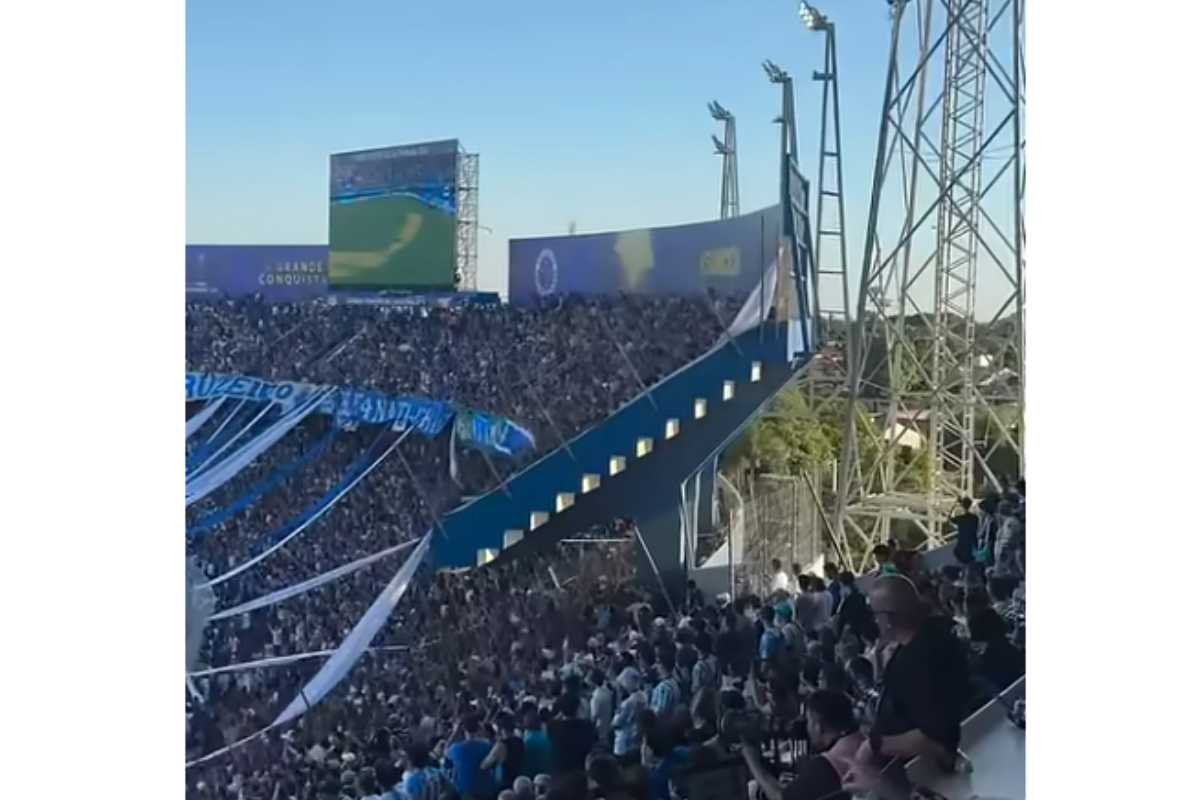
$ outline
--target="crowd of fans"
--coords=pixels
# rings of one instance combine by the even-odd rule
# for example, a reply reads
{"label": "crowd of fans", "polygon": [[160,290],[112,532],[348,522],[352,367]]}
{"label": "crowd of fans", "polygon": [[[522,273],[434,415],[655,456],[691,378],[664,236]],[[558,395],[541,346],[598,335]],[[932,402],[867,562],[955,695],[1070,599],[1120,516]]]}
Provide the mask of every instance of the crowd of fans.
{"label": "crowd of fans", "polygon": [[713,295],[693,297],[628,295],[617,298],[587,299],[568,295],[543,308],[527,309],[503,304],[447,307],[301,304],[267,304],[251,299],[188,305],[186,319],[188,370],[251,375],[261,378],[376,389],[390,394],[427,397],[505,416],[533,431],[540,448],[549,450],[603,418],[650,385],[709,349],[737,315],[741,300]]}
{"label": "crowd of fans", "polygon": [[[526,310],[505,306],[434,307],[263,303],[256,299],[190,304],[187,311],[187,369],[367,388],[444,400],[508,416],[533,429],[541,450],[551,449],[711,346],[737,311],[729,299],[624,297],[601,301],[567,300],[545,308]],[[396,435],[370,427],[340,432],[328,416],[313,414],[227,484],[187,510],[189,551],[213,585],[217,608],[228,608],[417,538],[464,495],[488,490],[521,464],[467,449],[459,452],[454,475],[449,468],[449,430],[433,440],[414,433],[288,543],[227,581],[220,576],[259,556],[350,476],[384,452]],[[400,552],[342,579],[276,605],[212,623],[206,630],[197,667],[208,669],[328,649],[340,642],[406,555]],[[274,714],[317,664],[313,661],[282,669],[227,672],[203,681],[213,725],[199,726],[198,744],[226,741]],[[201,465],[218,450],[210,441],[229,435],[255,417],[256,406],[228,404],[189,439],[189,466]]]}
{"label": "crowd of fans", "polygon": [[[751,798],[833,798],[841,787],[890,789],[881,767],[888,759],[920,754],[953,764],[960,720],[1024,672],[1024,483],[1020,482],[956,514],[958,568],[928,571],[917,553],[881,546],[869,598],[850,574],[832,567],[822,578],[774,568],[770,596],[705,597],[692,585],[675,603],[635,582],[629,524],[619,521],[590,535],[610,542],[577,543],[459,574],[420,571],[366,655],[337,689],[293,724],[259,735],[316,672],[321,657],[242,669],[240,663],[329,651],[341,643],[407,555],[405,549],[307,593],[208,625],[188,697],[188,761],[224,751],[188,769],[188,797],[207,800],[529,800],[536,798],[697,798],[723,774],[734,774],[739,798],[752,776]],[[737,308],[719,299],[629,298],[599,302],[570,299],[545,309],[270,305],[249,301],[187,307],[188,369],[377,389],[441,399],[509,417],[534,430],[540,449],[555,447],[712,345]],[[313,415],[225,486],[188,509],[189,550],[210,580],[258,555],[304,511],[313,509],[359,465],[395,449],[297,537],[245,571],[213,586],[221,610],[419,537],[465,493],[486,490],[516,465],[463,452],[458,476],[449,474],[447,435],[433,439],[372,429],[337,431],[329,417]],[[194,435],[193,459],[225,418],[217,415]],[[227,515],[265,484],[270,490]]]}
{"label": "crowd of fans", "polygon": [[[1011,527],[1014,558],[1002,564],[988,536],[962,563],[930,572],[919,552],[879,547],[866,594],[854,576],[830,566],[824,579],[773,564],[769,597],[706,597],[691,584],[677,605],[634,584],[632,544],[563,544],[553,551],[464,573],[421,574],[370,653],[337,692],[283,733],[273,732],[189,771],[189,797],[348,800],[575,798],[698,798],[725,773],[739,786],[735,797],[799,800],[870,788],[886,796],[910,796],[910,789],[893,784],[886,762],[923,754],[951,769],[957,760],[961,720],[1024,674],[1024,484],[957,516],[960,531],[972,516],[981,529]],[[620,539],[628,527],[619,523],[601,535]]]}

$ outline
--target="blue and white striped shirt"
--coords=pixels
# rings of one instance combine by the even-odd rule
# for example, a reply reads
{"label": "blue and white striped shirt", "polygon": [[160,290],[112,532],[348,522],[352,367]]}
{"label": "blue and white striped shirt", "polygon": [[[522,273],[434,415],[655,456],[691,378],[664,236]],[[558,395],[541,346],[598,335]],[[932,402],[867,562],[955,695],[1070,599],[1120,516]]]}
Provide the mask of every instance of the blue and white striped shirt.
{"label": "blue and white striped shirt", "polygon": [[615,734],[613,751],[615,755],[620,756],[639,751],[641,746],[641,736],[638,724],[638,718],[641,712],[647,705],[646,695],[643,691],[639,690],[634,692],[622,701],[612,721],[612,726]]}
{"label": "blue and white striped shirt", "polygon": [[661,718],[670,714],[681,699],[681,690],[675,678],[671,676],[659,682],[655,687],[652,694],[650,705],[651,709]]}

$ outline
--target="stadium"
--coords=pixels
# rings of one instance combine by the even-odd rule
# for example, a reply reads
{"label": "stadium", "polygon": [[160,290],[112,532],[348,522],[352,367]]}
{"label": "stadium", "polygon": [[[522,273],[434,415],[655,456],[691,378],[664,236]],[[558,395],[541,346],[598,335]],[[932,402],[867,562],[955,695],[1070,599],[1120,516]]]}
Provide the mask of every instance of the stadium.
{"label": "stadium", "polygon": [[[247,800],[532,800],[536,798],[674,798],[1023,797],[1025,641],[1023,3],[890,3],[892,34],[878,136],[872,153],[843,152],[835,23],[805,2],[799,20],[823,47],[794,71],[814,71],[822,98],[820,115],[797,116],[793,75],[769,60],[762,67],[779,98],[777,151],[739,154],[778,167],[778,192],[766,206],[741,213],[735,114],[712,103],[721,168],[719,216],[691,224],[509,239],[506,295],[478,290],[479,160],[457,138],[332,154],[328,168],[329,245],[188,245],[186,255],[187,797]],[[865,219],[845,212],[842,157],[871,163],[871,196]],[[820,126],[815,175],[802,171],[797,126]],[[863,263],[850,267],[850,228],[863,238]],[[992,309],[976,296],[983,285],[1002,287]]]}

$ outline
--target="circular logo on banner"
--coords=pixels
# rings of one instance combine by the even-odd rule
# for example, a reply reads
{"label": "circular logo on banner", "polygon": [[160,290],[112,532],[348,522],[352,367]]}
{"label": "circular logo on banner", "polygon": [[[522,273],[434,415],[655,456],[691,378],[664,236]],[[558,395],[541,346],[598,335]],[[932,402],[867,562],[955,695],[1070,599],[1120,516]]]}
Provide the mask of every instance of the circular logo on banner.
{"label": "circular logo on banner", "polygon": [[558,268],[556,258],[552,250],[546,248],[540,252],[535,262],[534,271],[535,285],[539,295],[544,297],[553,294],[557,288]]}

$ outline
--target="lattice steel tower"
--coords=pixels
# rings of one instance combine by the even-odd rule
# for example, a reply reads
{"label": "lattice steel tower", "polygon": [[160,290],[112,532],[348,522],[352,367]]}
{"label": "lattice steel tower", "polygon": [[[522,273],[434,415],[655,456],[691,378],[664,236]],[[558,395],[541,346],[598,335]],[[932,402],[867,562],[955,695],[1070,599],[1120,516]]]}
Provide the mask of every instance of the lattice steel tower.
{"label": "lattice steel tower", "polygon": [[[813,72],[813,80],[822,86],[821,129],[818,168],[818,188],[814,250],[819,279],[819,323],[825,326],[825,332],[844,340],[848,333],[851,311],[849,284],[847,273],[847,248],[845,234],[845,208],[842,188],[843,184],[842,153],[835,26],[831,21],[810,4],[801,1],[799,8],[801,19],[809,30],[824,34],[824,60],[822,69]],[[839,383],[845,383],[845,375],[839,375]]]}
{"label": "lattice steel tower", "polygon": [[720,220],[740,215],[737,157],[736,126],[735,117],[714,100],[707,106],[714,119],[723,123],[723,139],[719,139],[714,135],[712,139],[716,154],[722,156],[722,168],[720,214]]}
{"label": "lattice steel tower", "polygon": [[842,463],[833,524],[844,545],[865,557],[870,545],[896,535],[897,520],[909,520],[932,546],[940,541],[948,514],[958,496],[977,496],[1001,474],[1023,468],[1024,352],[1024,105],[1023,0],[889,0],[892,17],[891,43],[868,214],[852,343],[850,401],[844,432],[852,453]]}

